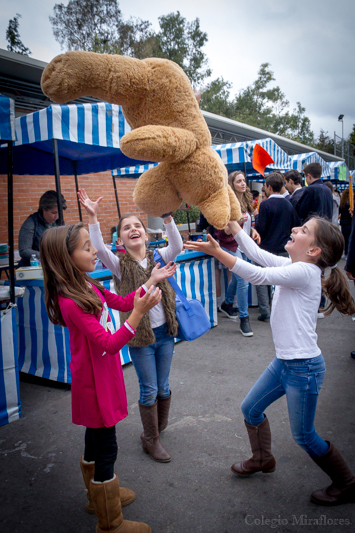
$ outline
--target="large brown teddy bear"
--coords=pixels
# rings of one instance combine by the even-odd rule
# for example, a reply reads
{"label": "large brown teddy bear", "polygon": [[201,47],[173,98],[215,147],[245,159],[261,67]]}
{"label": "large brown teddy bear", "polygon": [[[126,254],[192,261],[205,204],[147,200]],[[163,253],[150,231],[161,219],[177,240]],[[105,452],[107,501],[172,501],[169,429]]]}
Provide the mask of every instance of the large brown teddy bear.
{"label": "large brown teddy bear", "polygon": [[183,201],[190,205],[198,206],[210,224],[219,229],[224,228],[229,220],[240,220],[241,214],[239,202],[228,184],[227,170],[219,157],[211,147],[211,136],[204,118],[201,112],[192,87],[185,73],[176,63],[164,59],[152,58],[141,60],[118,55],[98,54],[90,52],[75,51],[56,56],[43,71],[41,83],[43,92],[55,102],[64,103],[85,96],[92,96],[108,102],[121,105],[124,115],[132,130],[121,139],[121,151],[133,159],[160,162],[158,166],[148,170],[139,178],[133,194],[135,204],[150,216],[156,217],[179,208]]}

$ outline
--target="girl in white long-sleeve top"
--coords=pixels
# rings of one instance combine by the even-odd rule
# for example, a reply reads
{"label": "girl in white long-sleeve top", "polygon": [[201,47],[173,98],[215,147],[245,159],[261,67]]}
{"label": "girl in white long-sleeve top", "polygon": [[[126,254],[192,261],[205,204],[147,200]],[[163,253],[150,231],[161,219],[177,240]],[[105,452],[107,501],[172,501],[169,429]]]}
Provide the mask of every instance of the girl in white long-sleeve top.
{"label": "girl in white long-sleeve top", "polygon": [[[167,279],[157,284],[163,293],[161,302],[144,315],[137,329],[136,335],[128,344],[132,361],[138,377],[140,387],[139,408],[144,431],[141,436],[143,450],[158,462],[168,462],[172,459],[160,441],[160,433],[168,424],[168,418],[171,400],[169,377],[174,347],[174,338],[177,334],[178,326],[175,311],[175,292]],[[97,217],[97,213],[102,196],[92,203],[83,188],[79,192],[79,199],[89,215],[89,233],[98,257],[113,274],[117,294],[124,296],[145,283],[156,264],[153,258],[153,254],[146,246],[148,236],[142,220],[138,216],[130,214],[121,217],[117,227],[118,242],[124,246],[124,252],[113,253],[104,245]],[[163,261],[168,264],[182,251],[182,240],[171,214],[162,215],[168,238],[168,246],[159,250]],[[126,313],[121,313],[122,321],[126,320]]]}
{"label": "girl in white long-sleeve top", "polygon": [[315,217],[310,219],[301,227],[293,228],[290,239],[285,247],[290,257],[276,256],[259,248],[241,228],[237,222],[230,222],[229,226],[236,240],[249,258],[265,268],[259,267],[225,253],[209,235],[208,243],[188,242],[185,246],[189,249],[202,251],[214,256],[237,274],[253,284],[269,284],[275,286],[270,323],[277,356],[260,377],[244,399],[241,406],[253,454],[250,459],[232,464],[232,471],[240,476],[245,477],[259,471],[267,473],[275,470],[276,462],[271,450],[271,436],[269,422],[263,411],[281,396],[286,395],[291,429],[294,439],[332,479],[332,484],[327,488],[314,492],[311,497],[312,501],[321,505],[336,505],[348,502],[355,502],[355,478],[347,466],[340,453],[333,444],[323,440],[315,431],[314,422],[318,396],[325,376],[325,363],[317,342],[316,326],[318,309],[322,287],[321,273],[327,268],[331,268],[329,277],[323,281],[323,288],[330,301],[325,314],[330,314],[335,308],[344,314],[355,314],[355,306],[345,278],[337,266],[344,248],[344,240],[339,228],[327,220]]}

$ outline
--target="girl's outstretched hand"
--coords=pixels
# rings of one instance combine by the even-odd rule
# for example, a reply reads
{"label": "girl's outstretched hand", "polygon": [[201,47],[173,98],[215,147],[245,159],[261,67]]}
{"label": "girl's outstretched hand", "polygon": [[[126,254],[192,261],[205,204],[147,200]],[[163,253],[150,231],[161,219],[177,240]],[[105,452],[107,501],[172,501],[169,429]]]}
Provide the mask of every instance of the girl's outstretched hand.
{"label": "girl's outstretched hand", "polygon": [[[150,279],[147,281],[155,285],[164,279],[170,277],[175,274],[176,268],[176,263],[172,262],[170,262],[162,268],[160,267],[160,263],[157,263],[153,270],[152,270]],[[151,285],[146,283],[145,285],[148,287]]]}
{"label": "girl's outstretched hand", "polygon": [[162,295],[160,289],[152,285],[146,293],[141,298],[140,295],[143,287],[140,287],[136,290],[134,298],[134,307],[132,312],[127,321],[132,328],[136,329],[140,321],[145,313],[160,302]]}
{"label": "girl's outstretched hand", "polygon": [[89,215],[93,217],[96,216],[99,209],[99,205],[103,197],[99,197],[95,202],[91,201],[86,192],[85,189],[79,189],[78,194],[79,201],[81,204],[85,209]]}
{"label": "girl's outstretched hand", "polygon": [[137,312],[143,316],[144,314],[160,302],[162,294],[160,289],[152,285],[149,289],[144,296],[140,297],[141,287],[136,291],[134,299],[134,308]]}
{"label": "girl's outstretched hand", "polygon": [[206,253],[206,254],[214,256],[217,251],[220,250],[220,246],[216,240],[209,234],[207,234],[207,242],[201,241],[203,242],[197,241],[188,241],[184,244],[184,248],[185,248],[192,251],[200,251]]}

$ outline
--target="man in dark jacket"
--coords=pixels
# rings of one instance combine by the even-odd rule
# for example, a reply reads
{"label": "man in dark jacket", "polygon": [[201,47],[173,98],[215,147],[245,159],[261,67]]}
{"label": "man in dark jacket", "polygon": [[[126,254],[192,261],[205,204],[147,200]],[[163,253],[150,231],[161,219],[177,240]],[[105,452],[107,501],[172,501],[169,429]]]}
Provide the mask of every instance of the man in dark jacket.
{"label": "man in dark jacket", "polygon": [[320,163],[311,163],[304,167],[303,170],[308,187],[306,187],[296,206],[297,213],[302,223],[304,223],[310,216],[315,215],[332,220],[333,210],[333,200],[331,191],[323,183],[321,179],[322,168]]}
{"label": "man in dark jacket", "polygon": [[287,197],[295,209],[298,202],[306,189],[302,185],[302,176],[297,170],[293,169],[293,170],[288,171],[284,174],[285,182],[285,186],[291,196]]}

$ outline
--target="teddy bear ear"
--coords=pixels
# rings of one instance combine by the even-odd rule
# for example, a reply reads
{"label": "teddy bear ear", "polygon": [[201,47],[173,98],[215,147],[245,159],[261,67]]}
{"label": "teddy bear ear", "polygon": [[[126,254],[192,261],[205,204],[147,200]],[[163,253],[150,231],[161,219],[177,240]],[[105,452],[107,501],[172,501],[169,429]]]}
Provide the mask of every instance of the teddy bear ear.
{"label": "teddy bear ear", "polygon": [[201,89],[195,89],[194,87],[194,92],[198,105],[200,105],[200,101],[202,93]]}

